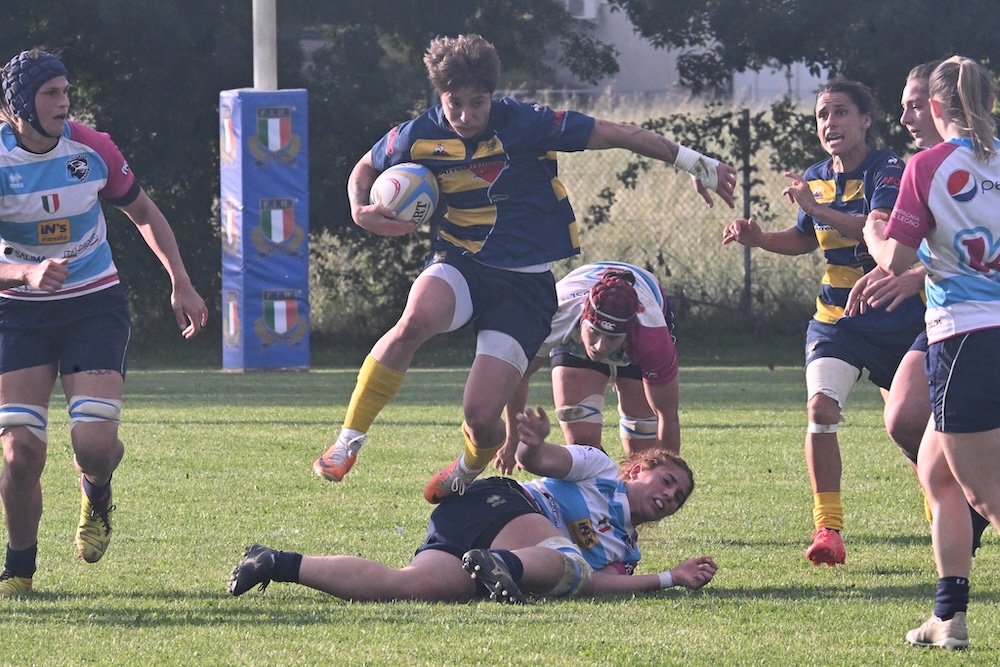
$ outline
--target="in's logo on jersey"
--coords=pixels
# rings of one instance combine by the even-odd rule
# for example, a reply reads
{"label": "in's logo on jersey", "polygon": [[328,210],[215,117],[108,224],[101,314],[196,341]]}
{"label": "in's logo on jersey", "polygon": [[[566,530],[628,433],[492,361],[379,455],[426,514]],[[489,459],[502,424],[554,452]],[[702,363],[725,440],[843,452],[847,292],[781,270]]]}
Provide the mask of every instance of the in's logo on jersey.
{"label": "in's logo on jersey", "polygon": [[57,220],[47,221],[37,223],[37,236],[39,245],[49,245],[64,244],[70,242],[71,238],[70,231],[70,223],[69,219],[61,219]]}
{"label": "in's logo on jersey", "polygon": [[965,203],[970,201],[976,196],[977,184],[976,180],[969,171],[961,170],[956,170],[948,177],[947,184],[948,193],[956,202]]}
{"label": "in's logo on jersey", "polygon": [[42,195],[42,206],[45,212],[52,214],[56,213],[58,211],[60,203],[58,194]]}
{"label": "in's logo on jersey", "polygon": [[90,166],[86,155],[80,154],[68,159],[66,163],[67,175],[67,180],[71,181],[75,180],[82,181],[86,180],[90,172]]}

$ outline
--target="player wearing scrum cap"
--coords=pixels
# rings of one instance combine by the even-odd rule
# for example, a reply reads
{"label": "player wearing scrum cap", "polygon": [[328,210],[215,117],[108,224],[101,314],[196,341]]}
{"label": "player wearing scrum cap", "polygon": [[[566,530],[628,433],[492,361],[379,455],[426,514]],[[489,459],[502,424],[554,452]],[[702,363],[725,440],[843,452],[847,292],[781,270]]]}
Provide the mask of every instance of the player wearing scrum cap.
{"label": "player wearing scrum cap", "polygon": [[[557,416],[567,443],[601,447],[605,393],[610,382],[618,395],[619,428],[625,454],[660,446],[676,453],[680,451],[678,363],[673,332],[673,315],[659,282],[652,273],[623,262],[598,262],[578,267],[557,283],[559,306],[552,322],[552,332],[530,364],[507,409],[508,424],[526,405],[530,378],[550,357],[552,369],[552,387]],[[507,444],[495,458],[500,471],[510,471],[518,438],[513,429],[509,429]]]}
{"label": "player wearing scrum cap", "polygon": [[207,322],[207,307],[191,283],[169,223],[135,178],[122,154],[108,135],[69,120],[69,86],[67,69],[55,55],[36,49],[16,54],[1,70],[3,98],[0,104],[0,310],[0,432],[5,456],[0,489],[7,530],[6,558],[0,577],[0,597],[30,594],[36,565],[38,532],[42,509],[41,475],[46,462],[48,405],[58,375],[68,403],[71,440],[82,488],[81,515],[75,538],[78,555],[89,563],[101,559],[111,540],[111,479],[125,450],[118,436],[130,326],[127,295],[119,280],[108,239],[102,201],[119,208],[130,218],[169,275],[172,285],[171,302],[179,329],[187,339],[197,334]]}

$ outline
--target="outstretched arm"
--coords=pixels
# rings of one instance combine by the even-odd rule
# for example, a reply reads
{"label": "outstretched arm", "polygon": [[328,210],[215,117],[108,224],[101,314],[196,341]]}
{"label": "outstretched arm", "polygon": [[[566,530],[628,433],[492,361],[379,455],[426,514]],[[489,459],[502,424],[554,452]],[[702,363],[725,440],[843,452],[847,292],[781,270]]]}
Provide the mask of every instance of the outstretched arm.
{"label": "outstretched arm", "polygon": [[609,595],[633,592],[650,592],[681,585],[690,590],[697,590],[711,581],[718,568],[711,557],[704,556],[684,561],[668,571],[656,574],[624,575],[611,566],[595,571],[588,586],[581,594],[585,595]]}
{"label": "outstretched arm", "polygon": [[517,462],[524,470],[540,476],[563,479],[571,472],[573,460],[571,453],[563,446],[544,441],[550,431],[550,422],[544,410],[539,406],[536,411],[530,408],[517,415],[519,442],[517,450]]}
{"label": "outstretched arm", "polygon": [[171,303],[178,326],[185,338],[190,338],[198,334],[207,323],[208,314],[205,302],[195,289],[186,270],[173,232],[163,213],[143,190],[133,202],[120,208],[136,226],[146,243],[157,257],[170,277],[172,286]]}
{"label": "outstretched arm", "polygon": [[737,173],[734,168],[679,144],[657,133],[629,124],[600,119],[596,119],[594,128],[587,145],[587,149],[623,148],[645,156],[663,161],[691,174],[698,192],[710,208],[714,203],[709,191],[715,191],[730,208],[734,208],[733,197]]}

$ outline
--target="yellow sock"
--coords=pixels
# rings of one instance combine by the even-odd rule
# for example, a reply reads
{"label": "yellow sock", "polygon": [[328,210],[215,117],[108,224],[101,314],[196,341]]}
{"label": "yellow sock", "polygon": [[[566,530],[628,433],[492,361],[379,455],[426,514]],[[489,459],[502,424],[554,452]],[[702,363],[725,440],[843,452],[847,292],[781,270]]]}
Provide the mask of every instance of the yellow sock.
{"label": "yellow sock", "polygon": [[464,458],[464,465],[471,471],[485,469],[493,459],[495,454],[503,445],[505,441],[504,439],[494,447],[478,447],[474,444],[469,436],[464,423],[461,428],[465,443]]}
{"label": "yellow sock", "polygon": [[366,434],[379,413],[398,391],[405,377],[405,372],[398,371],[382,365],[368,354],[359,372],[356,386],[352,394],[343,426]]}
{"label": "yellow sock", "polygon": [[814,523],[817,529],[822,525],[828,529],[839,531],[843,529],[843,511],[841,503],[841,494],[838,492],[824,492],[814,494],[814,506],[813,513]]}
{"label": "yellow sock", "polygon": [[922,489],[922,495],[924,508],[925,512],[925,516],[928,523],[933,523],[933,514],[926,495]]}

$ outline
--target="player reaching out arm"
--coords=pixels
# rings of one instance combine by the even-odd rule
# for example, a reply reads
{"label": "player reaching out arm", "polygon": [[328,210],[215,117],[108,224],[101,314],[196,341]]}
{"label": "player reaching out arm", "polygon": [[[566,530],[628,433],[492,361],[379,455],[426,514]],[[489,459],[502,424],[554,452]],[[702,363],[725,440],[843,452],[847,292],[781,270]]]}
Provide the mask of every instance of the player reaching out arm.
{"label": "player reaching out arm", "polygon": [[338,438],[312,466],[316,475],[337,483],[349,473],[376,417],[398,391],[416,351],[431,338],[472,323],[477,339],[476,353],[466,382],[460,438],[462,454],[426,484],[423,497],[433,504],[463,489],[485,469],[507,439],[503,411],[548,332],[557,306],[552,264],[579,254],[578,227],[565,188],[558,178],[557,153],[622,147],[686,170],[695,180],[696,190],[711,207],[714,193],[732,208],[736,170],[650,131],[568,110],[558,110],[509,98],[494,99],[501,65],[494,46],[477,34],[434,39],[423,57],[429,78],[441,103],[392,129],[359,160],[351,174],[348,189],[354,223],[376,234],[395,235],[412,232],[413,226],[393,220],[390,210],[369,204],[369,191],[378,173],[401,162],[416,162],[429,168],[439,179],[441,223],[423,271],[414,281],[400,319],[374,346],[363,364]]}

